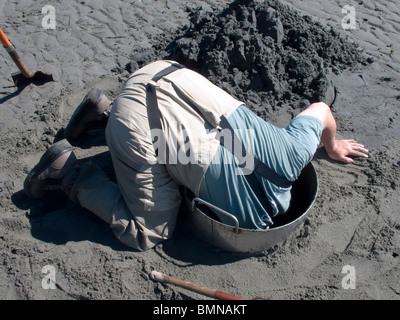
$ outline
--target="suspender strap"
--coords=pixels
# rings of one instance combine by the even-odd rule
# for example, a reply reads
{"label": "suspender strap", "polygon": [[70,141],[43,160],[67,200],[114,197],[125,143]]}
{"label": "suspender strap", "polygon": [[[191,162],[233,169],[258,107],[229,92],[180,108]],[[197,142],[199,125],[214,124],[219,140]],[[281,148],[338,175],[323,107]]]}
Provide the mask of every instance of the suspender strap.
{"label": "suspender strap", "polygon": [[182,68],[184,68],[184,66],[180,64],[176,63],[172,63],[171,65],[165,68],[152,77],[152,81],[156,82],[162,78],[163,77],[168,75],[173,72]]}
{"label": "suspender strap", "polygon": [[[239,166],[243,169],[244,176],[259,201],[268,214],[272,217],[273,211],[272,207],[259,180],[255,174],[257,172],[272,183],[278,186],[285,187],[285,188],[290,186],[291,182],[279,175],[250,153],[247,153],[241,140],[236,134],[226,118],[222,115],[220,125],[221,129],[225,129],[231,131],[232,143],[227,143],[219,138],[221,144],[239,160]],[[254,168],[250,168],[243,167],[249,162],[254,164]],[[251,156],[252,161],[248,161]]]}
{"label": "suspender strap", "polygon": [[[240,139],[236,134],[228,121],[223,115],[221,118],[220,127],[225,130],[229,130],[231,133],[233,139],[233,143],[231,145],[227,144],[223,146],[227,148],[233,147],[233,150],[227,150],[232,153],[239,159],[239,163],[243,165],[247,162],[249,162],[249,158],[251,157],[251,163],[254,164],[254,170],[266,179],[277,186],[284,188],[289,188],[293,183],[281,176],[258,159],[252,154],[247,152]],[[249,168],[245,168],[247,169],[244,173],[248,172]]]}
{"label": "suspender strap", "polygon": [[[183,68],[185,67],[177,63],[172,63],[171,65],[165,68],[152,77],[151,83],[147,84],[146,91],[146,100],[148,116],[150,128],[155,129],[161,129],[161,119],[156,92],[155,88],[154,83],[161,79],[162,77],[166,76],[179,69]],[[156,152],[157,154],[157,149]]]}
{"label": "suspender strap", "polygon": [[233,144],[223,142],[220,138],[220,144],[226,148],[226,149],[239,159],[239,166],[242,168],[244,177],[247,181],[252,190],[263,207],[270,217],[272,217],[273,210],[271,205],[262,187],[262,186],[257,177],[254,170],[252,170],[249,172],[243,167],[249,159],[244,158],[242,153],[244,149],[241,142],[237,136],[236,137],[234,132],[232,138]]}
{"label": "suspender strap", "polygon": [[[154,87],[154,83],[161,79],[162,77],[166,76],[171,73],[185,67],[177,63],[172,63],[171,65],[165,68],[159,72],[152,78],[151,82],[147,84],[146,91],[146,100],[148,117],[150,128],[162,130],[161,123],[161,117],[159,109],[155,86]],[[169,152],[164,149],[164,155],[166,163],[168,163]],[[158,148],[155,151],[157,158],[158,156]],[[153,144],[154,142],[154,136],[152,136]],[[160,135],[156,137],[160,140]],[[152,130],[149,131],[153,132]]]}

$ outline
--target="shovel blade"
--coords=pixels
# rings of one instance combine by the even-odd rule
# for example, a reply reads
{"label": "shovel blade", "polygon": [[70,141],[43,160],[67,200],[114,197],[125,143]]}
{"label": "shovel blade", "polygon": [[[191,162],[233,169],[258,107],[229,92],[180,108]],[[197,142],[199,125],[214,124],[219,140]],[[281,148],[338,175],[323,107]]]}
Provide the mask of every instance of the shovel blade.
{"label": "shovel blade", "polygon": [[53,76],[49,74],[46,74],[40,71],[37,71],[37,72],[33,74],[33,76],[28,78],[21,73],[16,73],[12,74],[12,78],[15,85],[16,86],[22,86],[27,85],[31,83],[33,83],[37,85],[42,85],[48,82],[54,81]]}

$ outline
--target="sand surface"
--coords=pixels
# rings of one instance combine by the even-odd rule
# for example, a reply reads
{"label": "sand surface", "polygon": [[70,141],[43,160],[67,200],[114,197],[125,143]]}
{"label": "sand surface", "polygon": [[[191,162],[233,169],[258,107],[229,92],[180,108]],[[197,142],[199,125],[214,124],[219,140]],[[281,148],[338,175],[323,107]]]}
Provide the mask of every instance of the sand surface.
{"label": "sand surface", "polygon": [[[230,10],[238,3],[230,1],[200,0],[160,0],[10,1],[0,0],[0,26],[10,39],[29,68],[53,74],[56,81],[42,85],[33,84],[19,89],[13,86],[11,73],[18,71],[5,50],[0,50],[0,144],[0,299],[204,299],[203,296],[172,286],[155,283],[149,279],[149,273],[154,270],[248,299],[258,296],[274,299],[400,299],[400,219],[399,215],[400,131],[399,111],[400,95],[400,8],[397,0],[360,1],[284,0],[279,2],[299,14],[310,16],[302,27],[295,18],[290,25],[281,15],[283,29],[276,25],[266,30],[259,26],[256,32],[264,32],[278,43],[285,40],[285,29],[299,30],[317,22],[320,29],[333,30],[334,39],[341,38],[336,56],[349,59],[334,63],[326,55],[321,58],[325,66],[320,71],[308,65],[314,51],[312,47],[294,60],[305,61],[303,70],[319,71],[337,87],[338,95],[334,107],[339,137],[357,139],[371,150],[370,158],[345,165],[330,161],[321,147],[313,160],[319,179],[319,194],[305,224],[297,234],[259,256],[249,257],[221,251],[198,240],[180,223],[173,238],[146,252],[137,252],[119,243],[106,224],[92,214],[60,195],[38,201],[29,199],[22,192],[24,179],[46,149],[59,138],[73,111],[90,88],[98,85],[110,98],[114,98],[132,70],[149,61],[170,56],[189,44],[198,43],[200,52],[210,62],[202,71],[223,87],[249,100],[249,106],[261,116],[283,127],[303,104],[320,96],[321,87],[315,87],[302,95],[301,90],[310,80],[303,77],[295,86],[279,68],[264,70],[268,77],[253,80],[250,91],[246,79],[254,73],[253,64],[242,69],[240,48],[254,40],[239,32],[232,36],[235,40],[211,51],[199,44],[208,34],[219,33],[215,27],[225,6]],[[112,177],[113,173],[103,131],[93,131],[74,146],[80,160],[93,159]],[[56,29],[43,29],[42,7],[52,4],[56,10]],[[353,4],[356,14],[356,29],[344,30],[342,7]],[[53,266],[56,278],[56,289],[43,289],[44,266]],[[344,266],[352,266],[355,273],[355,289],[345,289],[342,284]],[[275,66],[284,66],[286,59],[278,60],[279,52],[287,56],[287,51],[267,52],[256,57],[276,57]],[[266,80],[280,87],[271,94],[261,89]],[[344,43],[357,45],[364,60],[357,58]],[[185,62],[198,63],[199,58],[182,51]],[[225,49],[237,53],[225,59],[221,52]],[[290,95],[279,95],[292,90]]]}

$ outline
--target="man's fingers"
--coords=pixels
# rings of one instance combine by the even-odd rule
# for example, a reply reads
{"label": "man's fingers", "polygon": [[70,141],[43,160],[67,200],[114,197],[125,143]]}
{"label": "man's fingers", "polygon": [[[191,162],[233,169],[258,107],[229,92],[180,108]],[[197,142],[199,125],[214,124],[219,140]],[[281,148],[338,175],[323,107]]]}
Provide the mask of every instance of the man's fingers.
{"label": "man's fingers", "polygon": [[352,163],[355,161],[351,158],[347,157],[343,157],[339,160],[342,162],[348,164]]}
{"label": "man's fingers", "polygon": [[366,146],[357,143],[353,145],[353,150],[352,155],[354,156],[368,158],[369,150],[364,147]]}

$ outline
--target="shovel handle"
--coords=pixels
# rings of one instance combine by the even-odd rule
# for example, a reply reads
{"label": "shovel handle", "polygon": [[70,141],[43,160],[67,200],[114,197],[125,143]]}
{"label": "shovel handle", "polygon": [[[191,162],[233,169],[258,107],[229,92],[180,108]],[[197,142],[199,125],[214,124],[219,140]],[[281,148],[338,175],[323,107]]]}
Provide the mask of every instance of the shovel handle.
{"label": "shovel handle", "polygon": [[11,45],[10,41],[8,39],[4,33],[1,29],[0,27],[0,38],[1,42],[6,49],[10,47]]}
{"label": "shovel handle", "polygon": [[0,28],[0,39],[4,47],[19,69],[24,77],[28,79],[33,77],[34,74],[29,71],[16,51],[15,48],[10,42],[2,30]]}
{"label": "shovel handle", "polygon": [[178,279],[172,277],[156,271],[152,271],[150,274],[150,278],[155,281],[174,285],[204,295],[215,299],[224,300],[245,300],[238,297],[213,289],[202,286],[189,282]]}

